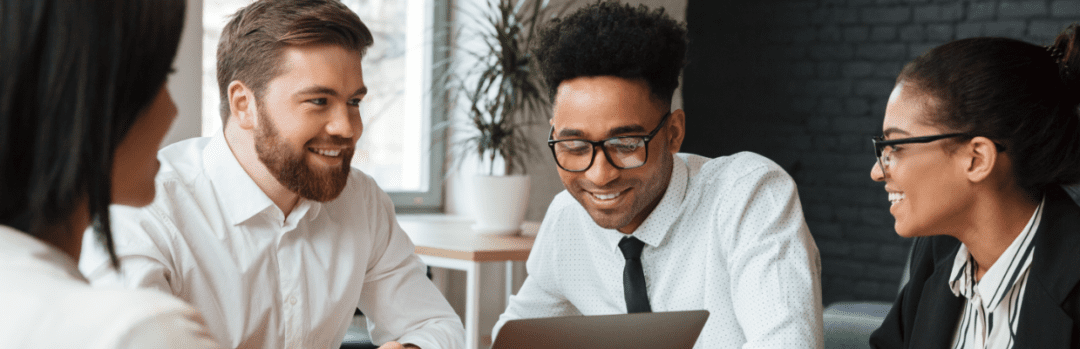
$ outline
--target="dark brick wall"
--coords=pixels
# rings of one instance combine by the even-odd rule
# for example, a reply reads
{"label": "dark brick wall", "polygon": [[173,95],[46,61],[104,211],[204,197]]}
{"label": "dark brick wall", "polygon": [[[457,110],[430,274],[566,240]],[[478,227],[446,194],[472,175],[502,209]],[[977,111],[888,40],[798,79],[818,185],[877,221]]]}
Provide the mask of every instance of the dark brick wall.
{"label": "dark brick wall", "polygon": [[887,99],[902,65],[928,49],[952,40],[977,36],[1006,36],[1040,44],[1049,43],[1066,24],[1080,20],[1080,0],[1050,1],[824,0],[689,0],[686,16],[691,37],[690,60],[684,74],[684,103],[688,116],[688,133],[683,150],[712,157],[746,150],[763,154],[783,166],[797,181],[807,222],[821,252],[824,304],[845,300],[894,300],[910,241],[896,236],[883,185],[870,180],[869,173],[875,160],[869,137],[879,133]]}

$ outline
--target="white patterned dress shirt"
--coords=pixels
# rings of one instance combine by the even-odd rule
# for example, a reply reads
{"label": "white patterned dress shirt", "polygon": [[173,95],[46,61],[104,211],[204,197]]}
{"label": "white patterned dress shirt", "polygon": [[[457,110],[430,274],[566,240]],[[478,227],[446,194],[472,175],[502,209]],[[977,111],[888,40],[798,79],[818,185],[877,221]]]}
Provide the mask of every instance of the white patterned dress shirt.
{"label": "white patterned dress shirt", "polygon": [[324,203],[301,199],[288,218],[243,170],[221,134],[179,142],[158,152],[161,168],[156,178],[157,194],[153,204],[143,208],[115,207],[111,209],[117,252],[122,263],[122,276],[109,269],[103,251],[89,240],[84,241],[80,268],[95,285],[112,284],[158,289],[176,295],[200,310],[213,334],[226,346],[241,348],[338,348],[359,304],[367,319],[369,331],[375,344],[394,340],[428,349],[454,349],[463,347],[464,332],[461,320],[426,276],[426,267],[414,253],[414,246],[398,224],[391,201],[372,179],[354,168],[340,197]]}
{"label": "white patterned dress shirt", "polygon": [[[745,152],[714,159],[688,154],[676,154],[670,182],[658,206],[632,234],[646,244],[641,256],[650,304],[654,312],[705,309],[711,313],[694,348],[821,348],[823,344],[819,252],[806,226],[794,182],[778,165],[759,155]],[[554,199],[543,221],[527,264],[528,277],[492,331],[496,334],[507,320],[558,316],[626,314],[623,285],[624,258],[616,245],[625,234],[598,226],[572,196],[564,191]]]}
{"label": "white patterned dress shirt", "polygon": [[1040,222],[1045,202],[1044,198],[1025,227],[1005,251],[984,274],[980,280],[975,280],[976,264],[967,247],[961,243],[955,259],[951,274],[950,288],[955,296],[965,298],[964,310],[954,335],[954,349],[1006,349],[1013,348],[1023,298],[1026,288],[1031,263],[1035,253],[1033,241]]}
{"label": "white patterned dress shirt", "polygon": [[76,263],[70,256],[51,245],[7,226],[0,225],[0,348],[34,349],[39,348],[131,349],[214,348],[219,347],[195,310],[175,297],[155,291],[92,287],[77,269]]}

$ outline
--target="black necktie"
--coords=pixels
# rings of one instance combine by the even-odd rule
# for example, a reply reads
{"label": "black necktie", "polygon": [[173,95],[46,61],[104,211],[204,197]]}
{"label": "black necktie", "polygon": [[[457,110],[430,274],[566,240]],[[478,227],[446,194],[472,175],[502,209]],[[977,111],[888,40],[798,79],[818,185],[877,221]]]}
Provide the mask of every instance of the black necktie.
{"label": "black necktie", "polygon": [[644,246],[643,242],[634,237],[630,236],[622,239],[619,243],[619,247],[625,259],[623,279],[624,293],[628,313],[651,312],[651,307],[649,302],[642,264],[640,258],[641,253]]}

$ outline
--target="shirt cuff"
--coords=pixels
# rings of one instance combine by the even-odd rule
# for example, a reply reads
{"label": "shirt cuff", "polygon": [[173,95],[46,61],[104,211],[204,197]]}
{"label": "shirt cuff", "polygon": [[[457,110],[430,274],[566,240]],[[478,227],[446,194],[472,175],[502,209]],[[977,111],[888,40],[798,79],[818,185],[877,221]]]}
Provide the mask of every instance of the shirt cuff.
{"label": "shirt cuff", "polygon": [[441,348],[440,346],[426,338],[422,338],[421,336],[406,335],[397,341],[403,345],[407,344],[411,344],[416,346],[422,349],[437,349]]}

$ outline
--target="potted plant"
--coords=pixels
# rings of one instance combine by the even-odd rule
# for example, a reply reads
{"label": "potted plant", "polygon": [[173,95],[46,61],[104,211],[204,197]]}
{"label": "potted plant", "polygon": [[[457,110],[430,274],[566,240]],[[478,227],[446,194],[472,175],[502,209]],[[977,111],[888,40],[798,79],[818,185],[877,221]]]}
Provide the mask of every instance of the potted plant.
{"label": "potted plant", "polygon": [[519,231],[529,199],[530,179],[526,172],[526,162],[537,154],[538,142],[529,139],[528,130],[535,125],[544,124],[552,112],[547,89],[531,51],[536,43],[535,34],[537,27],[550,10],[544,0],[488,0],[486,5],[464,29],[469,48],[459,42],[455,51],[466,60],[467,68],[452,69],[451,98],[456,97],[467,119],[466,126],[454,128],[463,134],[453,143],[456,168],[468,157],[478,161],[480,170],[472,179],[469,195],[476,223],[473,229],[482,234],[512,234]]}

